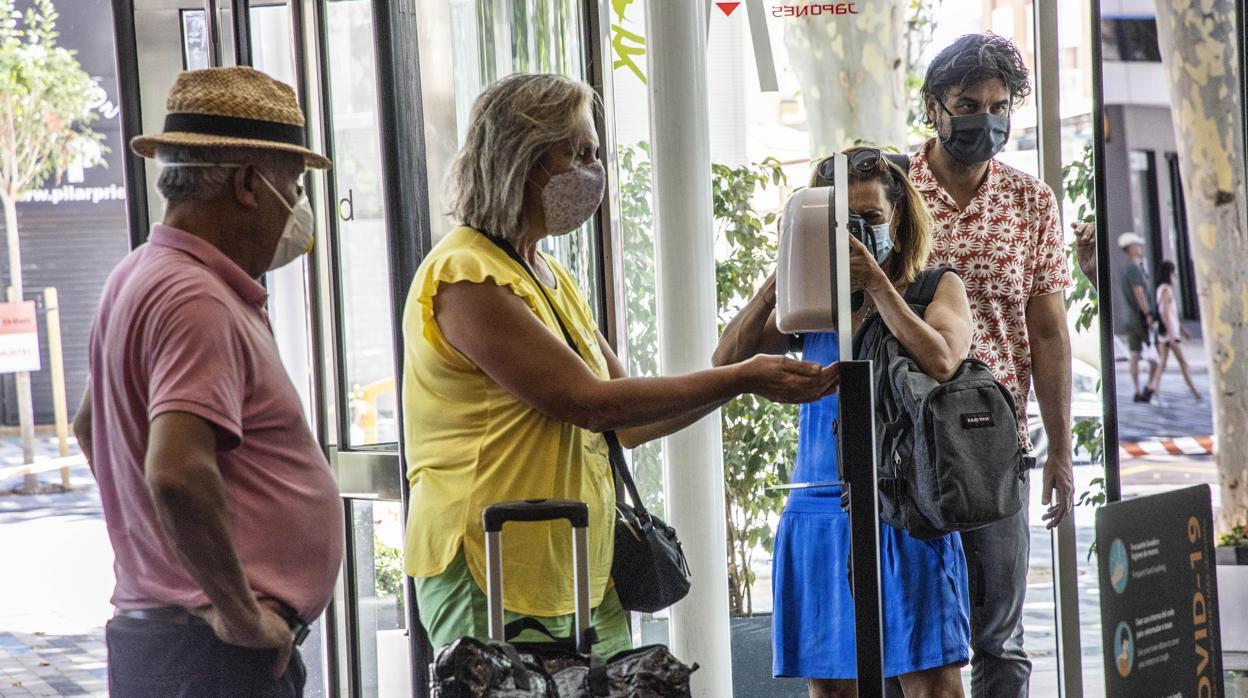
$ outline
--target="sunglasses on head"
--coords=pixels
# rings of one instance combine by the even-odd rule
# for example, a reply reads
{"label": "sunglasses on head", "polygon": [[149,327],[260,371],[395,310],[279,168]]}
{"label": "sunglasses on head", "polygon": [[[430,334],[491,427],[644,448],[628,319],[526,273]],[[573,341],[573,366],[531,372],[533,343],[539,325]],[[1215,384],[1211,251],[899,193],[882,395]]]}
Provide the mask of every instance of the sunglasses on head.
{"label": "sunglasses on head", "polygon": [[[873,172],[878,166],[883,156],[880,150],[876,148],[861,148],[848,156],[848,167],[852,170],[865,174]],[[834,181],[834,159],[830,157],[823,160],[818,167],[818,174],[824,181]]]}

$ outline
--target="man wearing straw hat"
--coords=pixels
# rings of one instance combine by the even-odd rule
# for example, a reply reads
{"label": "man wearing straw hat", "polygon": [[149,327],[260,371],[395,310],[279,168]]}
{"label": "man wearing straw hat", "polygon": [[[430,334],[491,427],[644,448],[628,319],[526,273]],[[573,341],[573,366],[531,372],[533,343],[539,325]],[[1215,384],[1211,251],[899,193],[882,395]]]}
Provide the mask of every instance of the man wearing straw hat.
{"label": "man wearing straw hat", "polygon": [[120,262],[107,282],[89,340],[90,386],[74,426],[97,479],[115,559],[114,615],[105,628],[112,696],[301,696],[306,673],[295,646],[328,604],[341,562],[344,535],[342,507],[330,469],[306,423],[298,396],[282,365],[265,310],[266,293],[258,278],[298,258],[313,246],[312,215],[299,181],[306,167],[327,169],[329,160],[303,147],[303,116],[291,88],[250,67],[187,71],[178,77],[168,98],[164,133],[136,137],[131,148],[162,165],[157,186],[167,203],[163,223],[153,226],[149,240]]}

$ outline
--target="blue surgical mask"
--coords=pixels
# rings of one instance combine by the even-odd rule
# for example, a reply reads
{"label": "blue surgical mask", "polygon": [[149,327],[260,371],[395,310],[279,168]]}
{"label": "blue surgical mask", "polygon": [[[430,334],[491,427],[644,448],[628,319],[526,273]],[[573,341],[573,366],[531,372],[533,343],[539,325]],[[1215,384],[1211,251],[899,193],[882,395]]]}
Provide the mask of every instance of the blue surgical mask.
{"label": "blue surgical mask", "polygon": [[890,223],[886,222],[881,224],[870,226],[873,232],[874,248],[872,251],[877,262],[881,264],[884,262],[894,249],[894,244],[890,234]]}

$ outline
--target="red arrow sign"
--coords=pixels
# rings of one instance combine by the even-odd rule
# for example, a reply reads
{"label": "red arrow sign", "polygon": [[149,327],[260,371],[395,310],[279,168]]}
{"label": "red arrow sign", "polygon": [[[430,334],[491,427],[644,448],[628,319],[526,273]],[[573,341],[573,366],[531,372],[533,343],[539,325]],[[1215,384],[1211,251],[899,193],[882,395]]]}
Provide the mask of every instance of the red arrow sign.
{"label": "red arrow sign", "polygon": [[716,5],[726,16],[730,16],[741,3],[739,2],[717,2]]}

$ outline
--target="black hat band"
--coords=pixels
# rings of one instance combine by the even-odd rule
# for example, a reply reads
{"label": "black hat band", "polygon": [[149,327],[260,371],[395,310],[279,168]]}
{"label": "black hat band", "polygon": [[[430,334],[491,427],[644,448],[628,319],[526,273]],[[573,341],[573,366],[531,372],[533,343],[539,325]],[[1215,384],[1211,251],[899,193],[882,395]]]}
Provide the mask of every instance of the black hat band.
{"label": "black hat band", "polygon": [[262,120],[207,114],[185,113],[170,113],[165,117],[164,132],[181,132],[269,141],[304,147],[304,127],[296,125]]}

